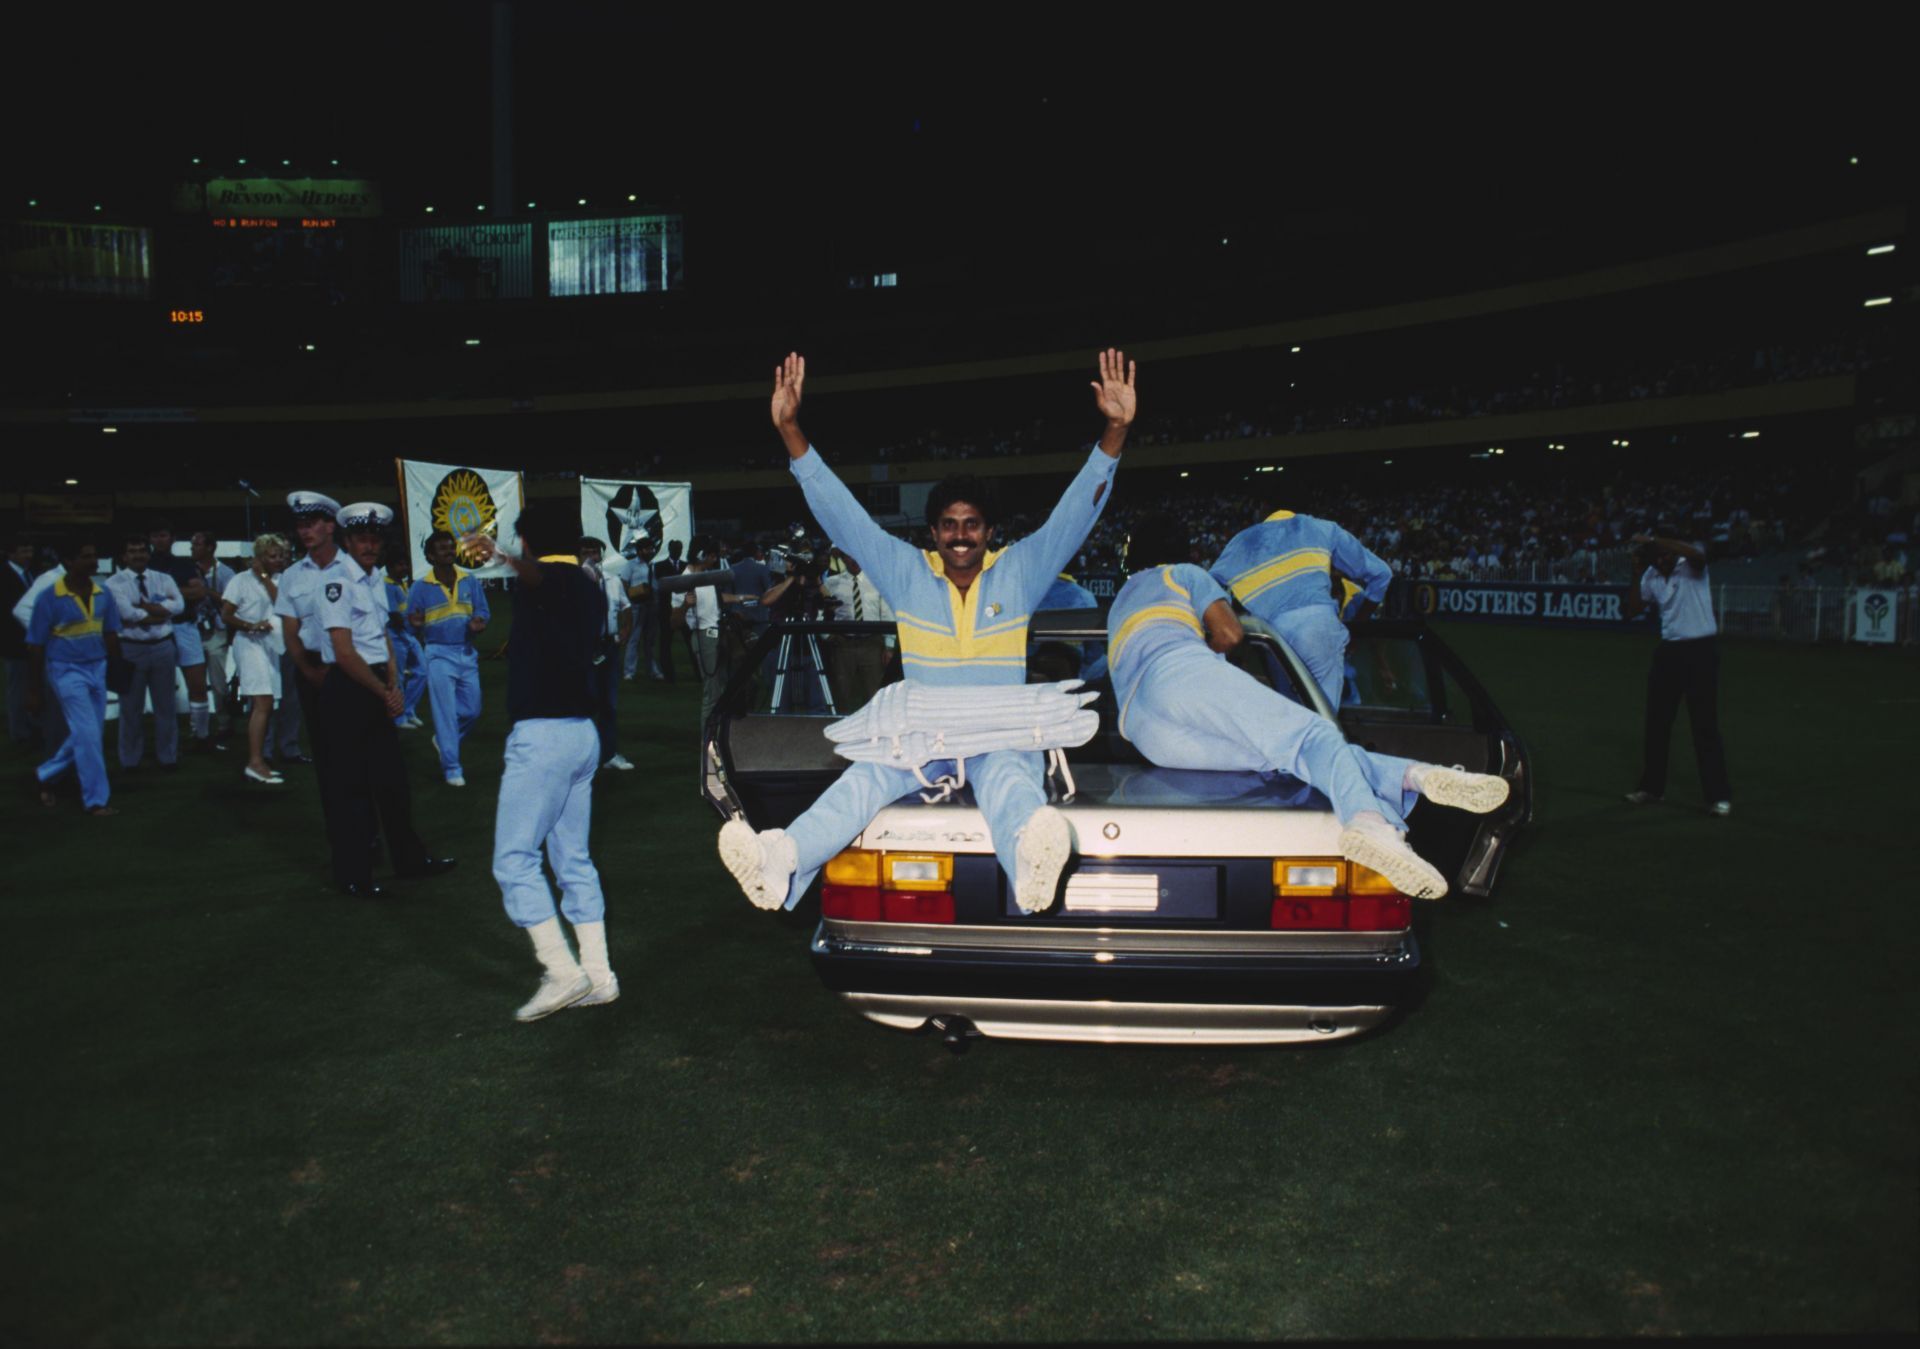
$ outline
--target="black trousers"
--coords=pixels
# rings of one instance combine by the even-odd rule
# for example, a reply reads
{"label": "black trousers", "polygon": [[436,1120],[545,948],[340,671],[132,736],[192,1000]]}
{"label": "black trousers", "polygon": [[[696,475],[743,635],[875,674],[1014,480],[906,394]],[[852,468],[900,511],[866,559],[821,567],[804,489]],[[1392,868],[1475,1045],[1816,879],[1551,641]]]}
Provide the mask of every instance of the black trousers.
{"label": "black trousers", "polygon": [[602,642],[603,659],[592,669],[597,704],[594,719],[600,741],[600,759],[603,764],[617,754],[617,694],[622,671],[623,650],[609,642]]}
{"label": "black trousers", "polygon": [[[358,684],[336,666],[330,666],[318,697],[322,726],[315,739],[329,743],[329,767],[321,786],[328,801],[327,826],[334,878],[337,884],[369,884],[372,878],[372,857],[369,843],[375,832],[375,811],[395,873],[402,874],[421,869],[427,855],[411,821],[411,797],[397,731],[382,699]],[[385,664],[373,667],[384,678]]]}
{"label": "black trousers", "polygon": [[301,720],[306,727],[316,781],[320,789],[324,826],[330,829],[332,802],[329,788],[332,746],[324,730],[326,710],[323,704],[322,688],[311,683],[300,671],[304,668],[297,657],[283,666],[283,697],[289,683],[296,696]]}
{"label": "black trousers", "polygon": [[1641,790],[1658,797],[1665,793],[1672,727],[1683,699],[1686,704],[1699,775],[1707,800],[1715,802],[1731,799],[1724,749],[1717,721],[1718,650],[1715,637],[1658,642],[1648,679]]}
{"label": "black trousers", "polygon": [[679,613],[662,603],[659,608],[656,625],[657,637],[657,658],[665,682],[671,684],[675,682],[672,654],[672,645],[683,637],[684,631],[675,620]]}

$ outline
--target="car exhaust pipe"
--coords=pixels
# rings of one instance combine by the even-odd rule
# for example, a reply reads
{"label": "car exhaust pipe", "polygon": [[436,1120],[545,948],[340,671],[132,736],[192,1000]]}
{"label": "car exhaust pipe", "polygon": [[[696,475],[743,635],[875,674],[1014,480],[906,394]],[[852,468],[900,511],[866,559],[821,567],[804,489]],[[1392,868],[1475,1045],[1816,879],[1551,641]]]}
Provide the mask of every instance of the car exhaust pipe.
{"label": "car exhaust pipe", "polygon": [[967,1052],[973,1039],[985,1038],[966,1017],[955,1015],[941,1015],[929,1019],[928,1025],[942,1036],[942,1043],[947,1050],[956,1056]]}

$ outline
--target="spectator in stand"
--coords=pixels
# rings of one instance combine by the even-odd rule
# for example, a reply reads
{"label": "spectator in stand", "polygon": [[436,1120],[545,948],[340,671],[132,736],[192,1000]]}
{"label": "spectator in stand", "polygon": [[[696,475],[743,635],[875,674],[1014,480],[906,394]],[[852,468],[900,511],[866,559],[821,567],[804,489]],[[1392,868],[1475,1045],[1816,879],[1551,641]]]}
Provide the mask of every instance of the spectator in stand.
{"label": "spectator in stand", "polygon": [[122,548],[121,567],[103,583],[122,616],[121,649],[130,669],[127,687],[119,693],[119,756],[122,767],[132,772],[140,766],[145,749],[144,714],[150,698],[154,716],[156,757],[162,769],[177,769],[178,729],[176,706],[176,672],[179,668],[175,618],[187,608],[180,589],[170,574],[149,567],[149,542],[147,536],[128,536]]}
{"label": "spectator in stand", "polygon": [[60,700],[69,733],[53,756],[38,766],[35,776],[42,805],[57,804],[50,786],[69,769],[77,773],[84,809],[92,816],[114,816],[103,746],[106,702],[106,665],[109,657],[119,657],[120,612],[112,594],[94,580],[98,559],[92,540],[74,540],[62,549],[63,572],[36,598],[26,637],[31,663],[30,707],[50,697]]}
{"label": "spectator in stand", "polygon": [[294,701],[293,691],[283,687],[281,658],[284,654],[284,635],[274,613],[279,576],[290,562],[290,548],[284,536],[268,532],[255,539],[251,566],[228,582],[221,595],[221,610],[225,626],[232,635],[230,644],[239,692],[248,709],[247,729],[249,757],[243,776],[262,785],[281,785],[284,779],[268,760],[266,737],[276,700]]}
{"label": "spectator in stand", "polygon": [[1713,615],[1706,552],[1701,545],[1670,537],[1640,535],[1634,538],[1646,563],[1638,588],[1628,593],[1627,616],[1636,618],[1649,604],[1659,611],[1660,637],[1647,685],[1643,769],[1639,785],[1625,797],[1631,804],[1644,805],[1663,799],[1672,727],[1682,701],[1686,702],[1701,784],[1715,817],[1731,814],[1730,787],[1717,717],[1718,675],[1717,626]]}

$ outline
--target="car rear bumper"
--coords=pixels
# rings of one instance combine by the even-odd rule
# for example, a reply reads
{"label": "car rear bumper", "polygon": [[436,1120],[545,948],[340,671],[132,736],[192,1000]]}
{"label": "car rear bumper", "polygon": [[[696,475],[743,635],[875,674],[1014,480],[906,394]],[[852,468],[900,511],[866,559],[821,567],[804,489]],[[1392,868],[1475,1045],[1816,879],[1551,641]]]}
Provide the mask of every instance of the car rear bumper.
{"label": "car rear bumper", "polygon": [[996,1038],[1140,1044],[1223,1045],[1314,1043],[1350,1037],[1378,1025],[1394,1013],[1393,1006],[1319,1006],[960,997],[917,994],[842,992],[841,997],[852,1008],[878,1024],[909,1031],[918,1030],[936,1017],[963,1018],[983,1035]]}
{"label": "car rear bumper", "polygon": [[[1412,931],[1390,934],[1374,951],[1271,949],[1288,943],[1259,943],[1268,949],[1169,950],[1179,935],[1231,940],[1233,933],[1136,935],[1150,940],[1159,950],[944,947],[922,927],[893,944],[839,937],[823,923],[813,936],[812,953],[816,971],[853,1009],[881,1024],[913,1031],[935,1018],[964,1018],[985,1036],[1125,1043],[1241,1044],[1318,1042],[1353,1035],[1379,1024],[1409,998],[1421,961]],[[1099,934],[1085,933],[1083,942],[1099,941]]]}

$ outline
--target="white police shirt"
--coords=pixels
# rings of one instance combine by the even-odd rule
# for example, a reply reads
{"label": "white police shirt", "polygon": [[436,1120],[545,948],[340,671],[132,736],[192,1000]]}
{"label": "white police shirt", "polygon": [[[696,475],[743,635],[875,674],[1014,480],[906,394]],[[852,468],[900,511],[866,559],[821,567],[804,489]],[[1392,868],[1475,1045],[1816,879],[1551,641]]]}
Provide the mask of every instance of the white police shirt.
{"label": "white police shirt", "polygon": [[345,628],[351,632],[354,649],[370,666],[385,663],[390,659],[386,633],[390,610],[383,572],[364,570],[343,552],[337,560],[344,565],[340,575],[328,570],[322,576],[316,600],[317,623],[330,635],[320,655],[327,664],[336,663],[330,630]]}
{"label": "white police shirt", "polygon": [[322,567],[309,555],[286,569],[281,575],[278,592],[273,611],[276,616],[295,618],[299,623],[299,639],[307,649],[320,655],[329,664],[332,660],[331,642],[317,618],[317,605],[325,580],[345,578],[348,559],[344,552],[337,552],[332,562]]}
{"label": "white police shirt", "polygon": [[1706,563],[1694,563],[1683,557],[1677,560],[1671,577],[1662,577],[1656,568],[1648,567],[1639,581],[1643,599],[1658,607],[1662,641],[1677,641],[1716,636],[1717,628],[1712,609]]}

